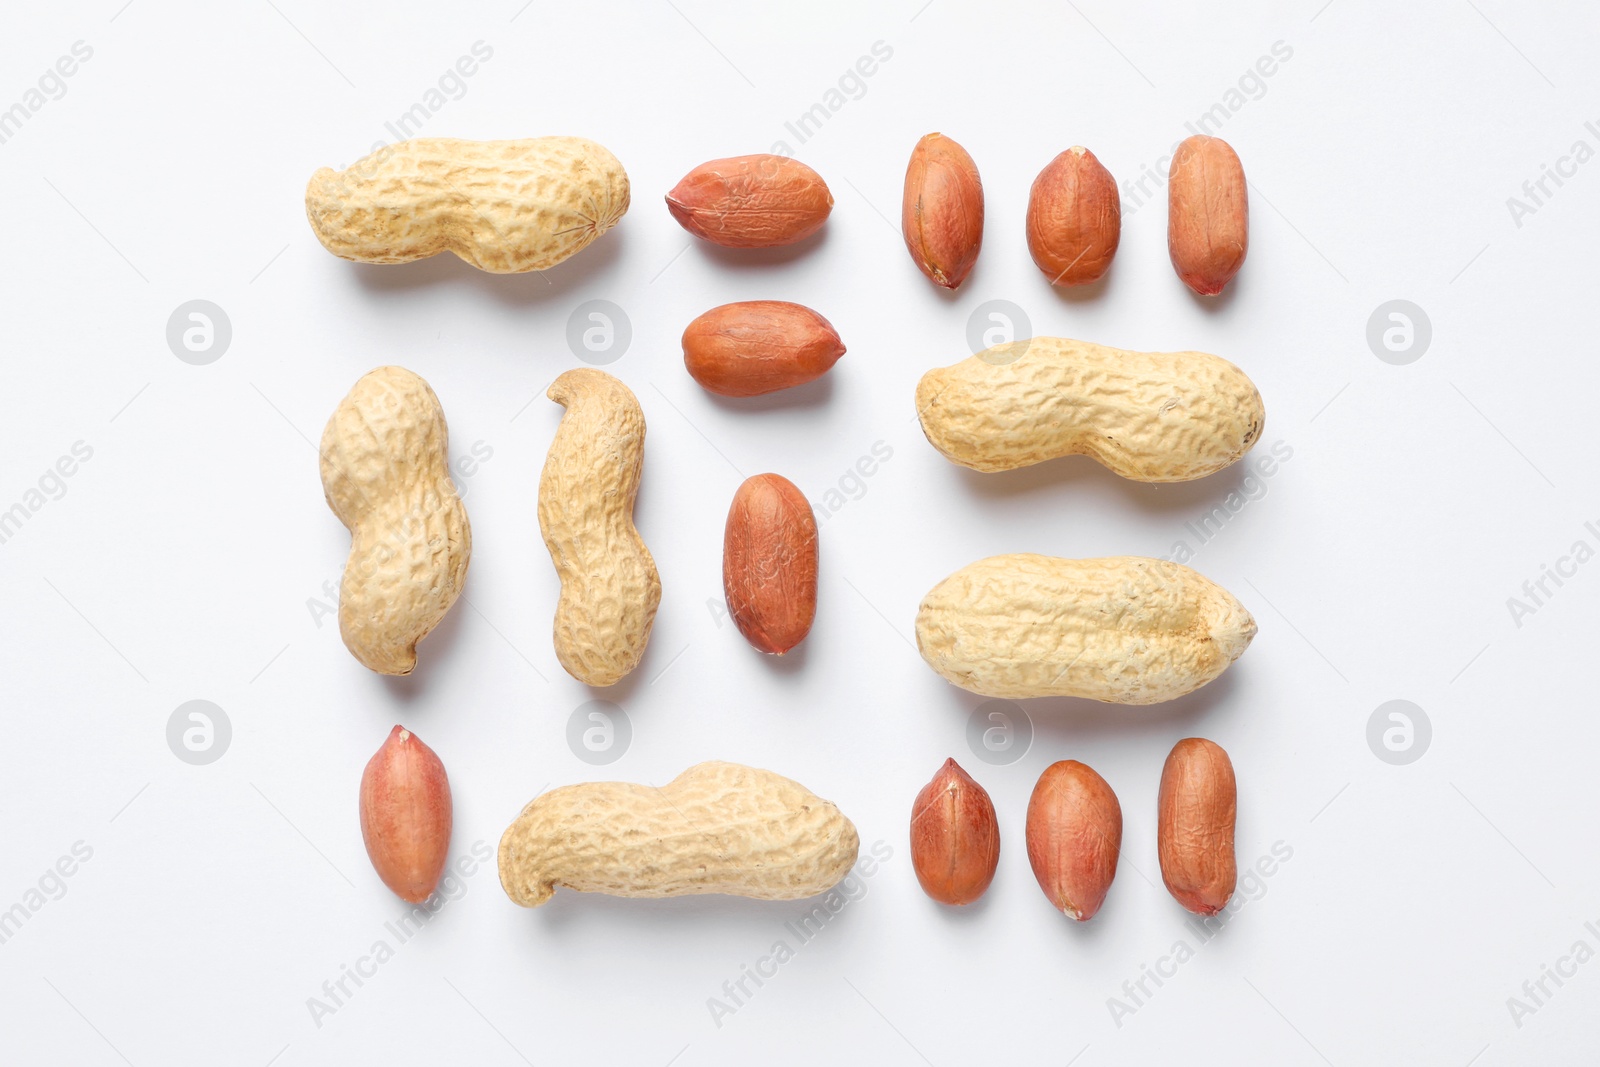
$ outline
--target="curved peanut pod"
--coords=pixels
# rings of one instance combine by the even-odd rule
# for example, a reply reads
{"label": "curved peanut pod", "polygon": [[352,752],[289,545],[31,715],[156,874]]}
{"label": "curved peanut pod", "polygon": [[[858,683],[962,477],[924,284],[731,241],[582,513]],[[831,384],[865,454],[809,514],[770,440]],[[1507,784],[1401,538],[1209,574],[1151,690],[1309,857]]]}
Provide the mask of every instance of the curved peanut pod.
{"label": "curved peanut pod", "polygon": [[539,526],[562,585],[554,622],[554,645],[560,663],[574,677],[591,686],[610,686],[636,668],[646,646],[661,595],[658,569],[633,523],[632,513],[641,475],[645,422],[635,395],[618,379],[589,367],[564,372],[550,387],[547,396],[567,409],[553,439],[538,487]]}
{"label": "curved peanut pod", "polygon": [[1190,912],[1209,916],[1219,913],[1232,897],[1236,886],[1235,826],[1237,803],[1237,789],[1233,766],[1226,752],[1212,741],[1190,737],[1176,743],[1164,766],[1158,796],[1158,853],[1164,882],[1172,896]]}
{"label": "curved peanut pod", "polygon": [[447,471],[448,431],[439,400],[423,378],[401,367],[378,367],[360,379],[338,406],[322,435],[320,468],[325,497],[337,517],[352,533],[351,549],[341,582],[339,617],[341,636],[352,654],[369,669],[391,675],[409,674],[416,664],[416,647],[452,607],[464,583],[472,549],[467,514]]}
{"label": "curved peanut pod", "polygon": [[1034,554],[993,556],[966,566],[935,586],[922,601],[915,624],[918,649],[930,666],[945,679],[974,693],[1003,698],[1070,696],[1122,704],[1152,704],[1180,697],[1215,679],[1245,650],[1257,631],[1250,613],[1227,591],[1186,566],[1155,559],[1128,556],[1069,560]]}
{"label": "curved peanut pod", "polygon": [[654,898],[717,893],[771,900],[799,899],[824,892],[842,881],[858,858],[858,831],[837,807],[793,781],[772,772],[715,760],[693,766],[662,787],[612,782],[589,783],[556,788],[531,801],[502,836],[498,855],[501,884],[513,902],[531,908],[549,901],[557,886],[624,897]]}
{"label": "curved peanut pod", "polygon": [[520,140],[474,141],[444,138],[418,138],[383,147],[340,172],[325,167],[313,173],[306,191],[306,213],[312,229],[324,247],[341,258],[376,264],[406,263],[449,251],[476,267],[493,273],[518,273],[549,268],[583,249],[617,222],[630,206],[630,184],[621,163],[608,150],[592,141],[575,137],[545,137]]}
{"label": "curved peanut pod", "polygon": [[996,346],[951,366],[926,372],[916,388],[916,404],[924,433],[935,448],[953,462],[980,471],[1005,471],[1064,456],[1087,455],[1123,477],[1145,482],[1187,481],[1215,473],[1240,459],[1262,435],[1265,416],[1260,393],[1242,370],[1220,357],[1199,352],[1143,353],[1061,338],[1037,337]]}

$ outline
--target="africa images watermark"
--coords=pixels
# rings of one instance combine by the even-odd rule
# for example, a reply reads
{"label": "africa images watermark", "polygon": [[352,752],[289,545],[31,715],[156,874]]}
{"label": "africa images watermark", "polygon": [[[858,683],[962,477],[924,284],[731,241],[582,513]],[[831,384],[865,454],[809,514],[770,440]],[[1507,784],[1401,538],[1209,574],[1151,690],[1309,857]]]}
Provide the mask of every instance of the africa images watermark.
{"label": "africa images watermark", "polygon": [[775,940],[766,953],[749,963],[741,963],[738,975],[723,982],[720,996],[707,997],[706,1005],[713,1023],[719,1030],[727,1019],[748,1004],[756,992],[776,976],[783,965],[793,959],[800,949],[820,935],[848,905],[866,895],[869,881],[877,872],[880,865],[893,857],[893,848],[881,839],[869,848],[870,855],[862,856],[838,886],[817,898],[810,910],[798,918],[784,923],[784,936]]}
{"label": "africa images watermark", "polygon": [[1213,506],[1204,514],[1184,524],[1185,537],[1176,540],[1167,554],[1159,557],[1170,562],[1186,564],[1192,560],[1199,549],[1210,542],[1251,503],[1264,497],[1268,491],[1268,482],[1294,454],[1292,446],[1279,439],[1265,453],[1243,463],[1247,471],[1238,488],[1229,491],[1220,503]]}
{"label": "africa images watermark", "polygon": [[61,56],[39,75],[34,86],[25,90],[17,102],[0,111],[0,144],[8,143],[28,121],[50,102],[62,99],[68,92],[67,80],[78,72],[82,64],[87,63],[94,55],[93,47],[83,40],[77,40],[70,46],[69,53]]}
{"label": "africa images watermark", "polygon": [[0,513],[0,544],[6,544],[15,537],[25,523],[52,501],[60,500],[68,493],[68,482],[94,455],[94,448],[81,438],[71,445],[67,454],[61,456],[41,473],[33,486],[24,491],[19,500]]}
{"label": "africa images watermark", "polygon": [[487,842],[479,840],[471,845],[469,852],[447,866],[437,889],[425,902],[410,907],[394,919],[383,924],[383,932],[353,964],[341,963],[339,973],[322,984],[320,994],[307,997],[305,1004],[315,1027],[320,1029],[327,1018],[346,1007],[356,992],[377,975],[380,967],[394,958],[397,948],[409,942],[434,918],[446,903],[461,899],[468,890],[467,880],[495,858]]}
{"label": "africa images watermark", "polygon": [[352,165],[360,168],[360,178],[370,178],[373,170],[388,158],[392,145],[416,136],[425,124],[450,102],[462,99],[469,89],[468,80],[478,73],[481,65],[488,63],[494,56],[494,49],[483,40],[478,40],[435,80],[435,84],[425,89],[418,99],[395,118],[384,123],[384,130],[394,138],[393,142],[380,138],[373,142],[363,163]]}
{"label": "africa images watermark", "polygon": [[1596,156],[1595,144],[1600,144],[1600,126],[1594,119],[1584,123],[1584,131],[1594,142],[1582,137],[1575,140],[1566,153],[1556,158],[1553,163],[1542,163],[1539,175],[1523,181],[1518,195],[1514,194],[1506,199],[1506,206],[1515,229],[1522,228],[1527,218],[1535,214],[1549,202],[1568,180],[1576,177],[1580,168]]}
{"label": "africa images watermark", "polygon": [[1506,605],[1515,628],[1522,628],[1527,617],[1536,614],[1565,586],[1566,582],[1576,577],[1581,567],[1595,557],[1600,543],[1600,522],[1590,521],[1584,524],[1585,537],[1577,538],[1566,553],[1556,558],[1554,564],[1542,563],[1538,574],[1524,581],[1518,594],[1506,598]]}
{"label": "africa images watermark", "polygon": [[1145,1008],[1164,984],[1176,976],[1180,967],[1194,957],[1198,949],[1213,940],[1245,905],[1262,900],[1268,891],[1267,880],[1292,858],[1294,849],[1280,839],[1252,865],[1241,870],[1234,896],[1218,915],[1202,918],[1191,915],[1184,922],[1191,936],[1180,937],[1152,964],[1141,963],[1138,976],[1123,981],[1120,992],[1107,998],[1106,1006],[1116,1027],[1120,1030],[1126,1018]]}
{"label": "africa images watermark", "polygon": [[[1294,55],[1294,49],[1285,40],[1278,40],[1250,66],[1246,68],[1212,105],[1183,126],[1190,135],[1215,135],[1250,103],[1262,99],[1269,91],[1269,82]],[[1130,216],[1152,199],[1157,197],[1167,184],[1169,166],[1181,141],[1174,143],[1168,153],[1151,164],[1143,165],[1135,177],[1121,182],[1122,214]]]}
{"label": "africa images watermark", "polygon": [[0,946],[8,943],[30,919],[52,901],[58,901],[66,895],[70,878],[93,857],[94,849],[84,841],[79,839],[71,845],[68,853],[61,856],[38,877],[34,885],[25,890],[20,899],[4,911],[0,911]]}
{"label": "africa images watermark", "polygon": [[793,145],[786,139],[775,140],[769,150],[774,155],[793,156],[795,148],[806,143],[818,134],[827,122],[852,101],[858,101],[866,95],[869,87],[867,83],[894,54],[893,47],[879,39],[871,45],[868,53],[862,55],[839,75],[834,86],[826,90],[818,100],[793,120],[784,122],[786,137],[793,137]]}
{"label": "africa images watermark", "polygon": [[1521,995],[1513,995],[1507,998],[1506,1005],[1515,1028],[1522,1029],[1527,1018],[1541,1010],[1566,983],[1577,976],[1578,969],[1596,956],[1595,945],[1600,944],[1600,922],[1589,920],[1583,926],[1585,936],[1577,938],[1566,953],[1556,958],[1553,964],[1542,964],[1537,976],[1524,981],[1519,991]]}

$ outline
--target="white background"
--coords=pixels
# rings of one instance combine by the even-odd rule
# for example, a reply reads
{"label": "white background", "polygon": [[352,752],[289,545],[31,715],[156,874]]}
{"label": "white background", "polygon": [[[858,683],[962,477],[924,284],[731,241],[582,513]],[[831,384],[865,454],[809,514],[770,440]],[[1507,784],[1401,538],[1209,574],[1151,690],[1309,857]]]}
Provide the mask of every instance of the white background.
{"label": "white background", "polygon": [[[1595,15],[1580,4],[1466,3],[960,4],[950,0],[757,6],[654,0],[634,4],[199,2],[14,6],[0,35],[0,107],[11,106],[80,39],[94,54],[0,150],[6,330],[0,409],[0,510],[20,501],[78,440],[94,454],[0,549],[6,734],[0,749],[0,910],[19,902],[78,841],[93,854],[0,949],[4,1059],[18,1063],[890,1063],[1586,1063],[1597,1034],[1600,964],[1585,964],[1518,1026],[1506,1004],[1600,920],[1593,778],[1596,564],[1515,625],[1506,603],[1600,519],[1591,461],[1597,371],[1593,335],[1600,164],[1583,166],[1518,226],[1505,201],[1593,132]],[[1192,562],[1254,611],[1260,637],[1222,681],[1154,709],[1034,700],[1031,749],[1010,766],[980,762],[966,742],[973,697],[934,676],[909,643],[919,597],[948,572],[990,553],[1162,554],[1244,478],[1241,468],[1186,486],[1126,484],[1085,459],[979,476],[937,456],[913,421],[916,378],[965,356],[968,316],[990,298],[1023,307],[1035,330],[1133,348],[1212,350],[1251,374],[1290,458]],[[488,866],[319,1027],[308,1005],[404,911],[367,864],[355,812],[360,769],[396,721],[414,729],[446,762],[455,791],[455,856],[488,845],[543,786],[605,777],[659,783],[708,757],[772,767],[833,800],[891,856],[833,923],[719,1026],[707,1006],[807,908],[729,898],[629,902],[563,892],[537,912],[511,906]],[[448,257],[404,267],[359,267],[326,254],[304,223],[302,189],[314,168],[354,161],[479,40],[494,54],[422,131],[471,139],[578,133],[613,149],[633,180],[633,210],[589,251],[543,275],[490,277]],[[339,575],[349,539],[323,502],[312,440],[358,376],[391,361],[423,374],[442,398],[456,457],[493,450],[463,487],[475,541],[465,599],[423,645],[415,676],[391,681],[362,670],[310,606]],[[577,359],[565,340],[572,309],[598,297],[624,308],[634,337],[612,371],[638,394],[650,427],[637,520],[662,572],[664,597],[644,664],[614,691],[596,695],[561,672],[549,640],[556,584],[535,520],[536,479],[561,410],[542,391]],[[1164,195],[1124,202],[1122,247],[1107,281],[1086,295],[1054,293],[1028,259],[1021,225],[1031,178],[1064,147],[1087,144],[1122,182],[1138,178],[1280,40],[1292,53],[1222,125],[1252,181],[1250,259],[1223,298],[1192,298],[1166,260]],[[822,604],[810,639],[784,662],[762,659],[718,615],[722,520],[741,476],[777,470],[817,501],[881,440],[893,455],[823,526]],[[1202,946],[1160,883],[1154,852],[1156,781],[1171,743],[1197,733],[1225,745],[1238,768],[1240,866],[1293,850],[1219,936]],[[660,198],[695,163],[781,142],[825,175],[838,202],[821,238],[788,253],[729,254],[693,241],[671,221]],[[850,350],[823,384],[754,404],[713,400],[683,373],[678,334],[709,306],[752,297],[799,300],[831,318]],[[1125,858],[1103,912],[1080,928],[1050,910],[1021,847],[1026,797],[1043,767],[1070,756],[1103,772],[1125,809]],[[989,225],[977,271],[953,297],[924,281],[895,233],[907,154],[932,129],[963,142],[984,176]],[[952,912],[920,894],[905,849],[911,798],[950,754],[992,791],[1003,825],[1000,872],[980,905]],[[164,339],[172,310],[195,297],[215,301],[232,320],[232,346],[209,366],[181,363]],[[625,708],[633,742],[615,764],[592,768],[567,747],[568,717],[594,695]],[[167,747],[168,716],[188,699],[215,701],[233,724],[222,759],[191,767]],[[1416,363],[1391,366],[1368,348],[1368,316],[1397,297],[1425,310],[1434,340]],[[1423,758],[1395,767],[1368,748],[1367,719],[1392,698],[1419,704],[1434,728]],[[893,53],[804,145],[784,131],[881,40]],[[1107,1003],[1182,938],[1196,952],[1130,1015]]]}

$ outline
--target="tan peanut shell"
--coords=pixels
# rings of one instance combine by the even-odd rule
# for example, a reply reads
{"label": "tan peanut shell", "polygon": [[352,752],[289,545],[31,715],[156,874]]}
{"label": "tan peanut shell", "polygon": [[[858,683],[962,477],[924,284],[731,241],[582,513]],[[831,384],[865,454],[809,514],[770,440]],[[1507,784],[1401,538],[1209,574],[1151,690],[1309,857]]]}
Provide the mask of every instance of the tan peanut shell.
{"label": "tan peanut shell", "polygon": [[856,861],[859,845],[857,830],[837,807],[793,781],[772,772],[726,762],[699,763],[662,787],[616,782],[585,783],[553,789],[530,802],[503,835],[498,849],[501,884],[512,901],[528,908],[548,902],[557,887],[624,897],[651,898],[716,893],[770,900],[794,900],[825,892],[842,880]]}
{"label": "tan peanut shell", "polygon": [[1235,463],[1255,444],[1263,431],[1265,415],[1260,393],[1242,370],[1220,357],[1198,352],[1151,353],[1127,351],[1071,339],[1037,337],[992,347],[957,364],[928,371],[917,384],[916,405],[924,433],[935,448],[953,462],[980,471],[1005,471],[1064,456],[1087,455],[1123,477],[1144,482],[1176,482],[1204,477]]}
{"label": "tan peanut shell", "polygon": [[1208,916],[1219,913],[1232,897],[1236,886],[1235,832],[1237,793],[1234,771],[1227,753],[1213,742],[1199,737],[1178,741],[1164,764],[1158,799],[1158,853],[1164,883],[1173,897],[1189,911]]}
{"label": "tan peanut shell", "polygon": [[907,249],[916,265],[928,278],[947,290],[959,287],[973,268],[981,248],[984,222],[984,198],[982,184],[974,162],[963,146],[939,133],[931,133],[919,140],[909,161],[903,189],[902,230]]}
{"label": "tan peanut shell", "polygon": [[631,202],[628,178],[620,162],[606,148],[584,138],[557,136],[517,140],[473,141],[445,138],[416,138],[381,148],[341,172],[324,167],[313,174],[306,191],[306,214],[317,237],[329,251],[342,258],[376,264],[406,263],[449,251],[478,268],[499,274],[547,269],[583,249],[618,221]]}
{"label": "tan peanut shell", "polygon": [[1057,910],[1081,923],[1093,917],[1102,905],[1116,874],[1122,837],[1122,815],[1118,799],[1105,779],[1087,765],[1069,759],[1048,766],[1036,783],[1027,808],[1025,837],[1030,864],[1043,892]]}
{"label": "tan peanut shell", "polygon": [[1195,134],[1181,143],[1173,156],[1169,174],[1169,256],[1178,275],[1197,295],[1217,295],[1241,268],[1248,250],[1248,190],[1240,159],[1228,143],[1219,138]]}
{"label": "tan peanut shell", "polygon": [[1003,698],[1070,696],[1121,704],[1152,704],[1180,697],[1215,679],[1245,650],[1257,631],[1250,613],[1227,591],[1186,566],[1157,559],[1129,556],[1068,560],[1031,553],[993,556],[966,566],[937,584],[923,599],[915,623],[917,646],[927,663],[946,680],[979,695]]}
{"label": "tan peanut shell", "polygon": [[341,583],[338,611],[341,635],[350,652],[368,668],[385,674],[404,675],[414,670],[417,644],[437,625],[461,593],[470,559],[471,537],[466,512],[448,472],[448,431],[437,396],[423,379],[405,368],[386,366],[365,374],[336,408],[322,435],[320,468],[325,497],[336,516],[350,531],[353,540]]}
{"label": "tan peanut shell", "polygon": [[447,776],[441,760],[427,745],[398,724],[366,766],[360,784],[359,811],[363,841],[373,867],[388,888],[409,903],[421,903],[434,893],[445,867],[452,830],[452,800]]}
{"label": "tan peanut shell", "polygon": [[645,420],[634,394],[618,379],[590,367],[563,372],[548,389],[547,397],[567,408],[549,449],[539,486],[538,514],[541,531],[562,586],[554,621],[554,646],[561,665],[574,677],[591,686],[611,686],[634,669],[643,655],[661,595],[658,570],[632,519],[642,466]]}
{"label": "tan peanut shell", "polygon": [[1053,285],[1070,286],[1091,283],[1106,274],[1120,242],[1120,196],[1115,180],[1090,150],[1076,145],[1055,157],[1037,176],[1031,188],[1026,217],[1026,236],[1032,259]]}
{"label": "tan peanut shell", "polygon": [[818,527],[810,504],[795,484],[777,474],[762,474],[747,479],[737,490],[725,524],[723,579],[728,610],[741,634],[758,651],[781,656],[805,639],[814,621],[818,596]]}
{"label": "tan peanut shell", "polygon": [[725,247],[750,248],[774,247],[799,242],[821,228],[830,213],[834,201],[827,185],[815,170],[795,159],[770,153],[711,160],[692,169],[665,197],[670,213],[690,234]]}
{"label": "tan peanut shell", "polygon": [[690,375],[707,391],[724,396],[741,398],[762,395],[810,382],[829,371],[846,350],[836,330],[823,316],[805,306],[783,301],[761,300],[732,303],[715,307],[692,320],[682,336],[685,366]]}

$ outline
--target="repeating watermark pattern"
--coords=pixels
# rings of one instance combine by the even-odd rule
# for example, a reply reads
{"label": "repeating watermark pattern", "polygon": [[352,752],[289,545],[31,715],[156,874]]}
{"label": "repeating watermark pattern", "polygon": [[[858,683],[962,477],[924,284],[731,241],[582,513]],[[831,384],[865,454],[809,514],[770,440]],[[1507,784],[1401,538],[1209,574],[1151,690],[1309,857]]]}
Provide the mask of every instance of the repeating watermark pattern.
{"label": "repeating watermark pattern", "polygon": [[849,503],[862,499],[868,491],[868,481],[880,471],[882,466],[893,458],[894,450],[888,443],[880,439],[872,444],[867,452],[863,454],[839,476],[835,482],[813,497],[813,511],[819,526],[835,515]]}
{"label": "repeating watermark pattern", "polygon": [[425,902],[410,907],[394,919],[383,923],[383,932],[353,964],[341,963],[339,973],[323,982],[319,993],[306,998],[306,1006],[315,1027],[320,1030],[327,1019],[346,1007],[365,983],[376,977],[381,967],[395,957],[397,949],[413,939],[448,903],[458,900],[467,893],[469,880],[495,857],[487,842],[480,839],[471,845],[469,852],[447,866],[437,889]]}
{"label": "repeating watermark pattern", "polygon": [[93,47],[83,40],[77,40],[70,46],[69,53],[61,56],[38,76],[35,85],[24,91],[16,103],[0,112],[0,145],[7,143],[18,134],[23,126],[50,102],[62,99],[68,92],[68,80],[95,55]]}
{"label": "repeating watermark pattern", "polygon": [[569,748],[579,759],[591,765],[602,766],[616,762],[628,751],[632,736],[631,722],[624,709],[610,701],[597,699],[588,701],[574,709],[568,719],[566,737]]}
{"label": "repeating watermark pattern", "polygon": [[224,355],[231,344],[232,330],[230,316],[218,305],[205,299],[194,299],[179,305],[170,315],[166,325],[166,341],[174,355],[183,362],[197,366],[212,364]]}
{"label": "repeating watermark pattern", "polygon": [[862,55],[839,75],[834,85],[826,90],[818,101],[804,110],[796,119],[783,123],[787,138],[792,138],[793,144],[786,138],[774,141],[769,151],[774,155],[793,156],[797,147],[806,143],[816,136],[827,123],[851,101],[858,101],[866,95],[869,87],[867,83],[894,54],[893,47],[879,39],[871,45],[868,53]]}
{"label": "repeating watermark pattern", "polygon": [[0,914],[0,946],[8,943],[26,923],[49,903],[63,898],[68,890],[68,881],[94,854],[93,848],[83,840],[78,840],[71,845],[68,853],[62,855],[38,877],[34,884],[28,888],[14,904]]}
{"label": "repeating watermark pattern", "polygon": [[[966,329],[966,338],[969,348],[975,355],[999,345],[1033,338],[1030,318],[1021,307],[1010,301],[1002,299],[992,299],[979,304],[969,316]],[[985,360],[998,366],[1016,361],[1027,350],[1025,345],[1002,355],[984,356]]]}
{"label": "repeating watermark pattern", "polygon": [[1537,975],[1523,982],[1518,995],[1514,994],[1507,998],[1506,1005],[1515,1028],[1521,1029],[1528,1018],[1547,1006],[1556,993],[1570,980],[1577,976],[1580,968],[1596,956],[1596,945],[1600,945],[1600,924],[1595,919],[1584,922],[1584,935],[1575,940],[1566,953],[1558,957],[1553,964],[1542,964]]}
{"label": "repeating watermark pattern", "polygon": [[231,743],[232,732],[230,719],[222,708],[211,701],[196,699],[181,704],[170,715],[166,725],[166,738],[170,750],[183,762],[197,766],[207,765],[217,761],[225,754]]}
{"label": "repeating watermark pattern", "polygon": [[1373,754],[1386,763],[1397,766],[1408,765],[1421,759],[1431,745],[1432,733],[1431,721],[1424,710],[1416,703],[1396,698],[1379,705],[1370,715],[1366,725],[1367,742]]}
{"label": "repeating watermark pattern", "polygon": [[391,144],[415,137],[426,124],[452,101],[460,101],[468,91],[468,80],[477,74],[481,65],[493,59],[494,49],[482,40],[478,40],[435,80],[434,84],[425,89],[418,99],[393,120],[384,122],[384,129],[393,138],[393,142],[380,138],[373,141],[357,173],[359,177],[370,178],[377,167],[388,158]]}
{"label": "repeating watermark pattern", "polygon": [[465,500],[471,487],[471,480],[494,455],[494,447],[482,439],[478,439],[472,443],[466,454],[461,456],[449,465],[449,470],[459,498]]}
{"label": "repeating watermark pattern", "polygon": [[0,544],[9,543],[26,523],[49,503],[63,498],[68,492],[68,481],[94,456],[94,448],[81,438],[70,446],[68,453],[62,455],[37,478],[35,485],[27,489],[16,502],[0,514]]}
{"label": "repeating watermark pattern", "polygon": [[1194,958],[1199,949],[1214,939],[1233,918],[1248,905],[1262,900],[1268,892],[1268,882],[1294,855],[1293,847],[1279,839],[1253,864],[1240,870],[1235,895],[1218,915],[1204,918],[1191,915],[1185,921],[1186,935],[1178,938],[1152,963],[1141,963],[1139,973],[1123,982],[1119,992],[1108,997],[1105,1005],[1117,1029],[1122,1028],[1126,1020],[1146,1007],[1165,984],[1176,976],[1183,964]]}
{"label": "repeating watermark pattern", "polygon": [[1267,451],[1244,462],[1247,472],[1236,489],[1232,490],[1219,502],[1202,515],[1185,523],[1183,528],[1185,536],[1175,541],[1168,553],[1160,557],[1166,561],[1187,564],[1193,559],[1200,548],[1211,542],[1251,503],[1264,497],[1269,490],[1268,482],[1294,454],[1293,447],[1280,440],[1273,443]]}
{"label": "repeating watermark pattern", "polygon": [[[465,500],[470,488],[471,480],[495,455],[493,446],[480,438],[470,446],[468,452],[450,463],[448,468],[460,499]],[[321,586],[321,595],[308,597],[304,603],[317,630],[322,628],[324,619],[337,616],[340,578],[326,579]],[[395,543],[403,543],[412,522],[416,521],[418,514],[413,512],[396,524],[393,530]],[[387,561],[392,550],[387,544],[379,541],[380,554],[365,561],[373,569]]]}
{"label": "repeating watermark pattern", "polygon": [[781,967],[795,957],[800,949],[820,935],[850,904],[863,898],[868,892],[868,881],[874,877],[881,865],[893,857],[893,848],[881,839],[869,847],[870,855],[861,856],[850,872],[835,888],[820,896],[807,912],[783,925],[783,936],[776,939],[766,952],[751,963],[741,963],[738,974],[722,983],[720,994],[706,998],[706,1006],[715,1028],[720,1029],[726,1020],[741,1010],[766,983],[776,977]]}
{"label": "repeating watermark pattern", "polygon": [[1379,305],[1369,317],[1366,328],[1366,336],[1369,347],[1377,358],[1390,365],[1408,365],[1422,358],[1431,344],[1432,331],[1431,320],[1422,308],[1409,300],[1393,299]]}
{"label": "repeating watermark pattern", "polygon": [[1010,700],[989,700],[975,708],[969,716],[966,729],[968,747],[976,757],[986,763],[998,766],[1010,765],[1024,757],[1030,748],[1035,733],[1031,718],[1021,705]]}
{"label": "repeating watermark pattern", "polygon": [[[1522,228],[1526,220],[1548,204],[1566,183],[1577,176],[1580,168],[1596,156],[1596,149],[1588,139],[1580,137],[1574,141],[1565,154],[1557,157],[1553,163],[1543,163],[1537,176],[1524,180],[1519,191],[1506,199],[1506,206],[1515,229]],[[1600,145],[1600,126],[1593,119],[1584,123],[1584,132]]]}
{"label": "repeating watermark pattern", "polygon": [[[1294,56],[1294,48],[1284,40],[1277,40],[1252,64],[1244,70],[1213,104],[1183,126],[1190,135],[1216,135],[1250,103],[1262,99],[1269,91],[1269,82]],[[1131,216],[1153,199],[1158,198],[1167,185],[1171,160],[1182,140],[1173,143],[1167,154],[1158,158],[1154,163],[1142,165],[1135,176],[1120,183],[1123,216]]]}
{"label": "repeating watermark pattern", "polygon": [[625,311],[616,303],[603,299],[591,299],[577,306],[568,317],[566,336],[569,348],[577,358],[592,365],[602,366],[614,363],[626,353],[632,338],[631,322]]}
{"label": "repeating watermark pattern", "polygon": [[1539,573],[1523,582],[1519,594],[1508,597],[1505,603],[1515,629],[1521,629],[1526,618],[1538,613],[1569,581],[1577,576],[1580,568],[1596,556],[1596,546],[1600,546],[1600,527],[1594,520],[1584,524],[1585,536],[1577,538],[1566,553],[1556,558],[1554,564],[1541,563]]}

